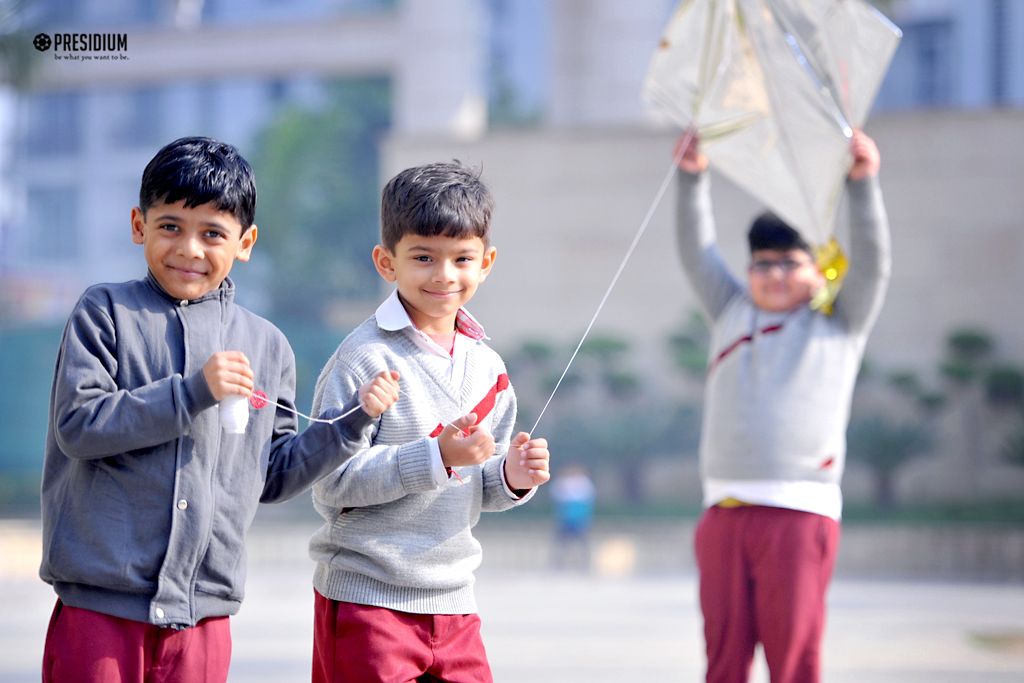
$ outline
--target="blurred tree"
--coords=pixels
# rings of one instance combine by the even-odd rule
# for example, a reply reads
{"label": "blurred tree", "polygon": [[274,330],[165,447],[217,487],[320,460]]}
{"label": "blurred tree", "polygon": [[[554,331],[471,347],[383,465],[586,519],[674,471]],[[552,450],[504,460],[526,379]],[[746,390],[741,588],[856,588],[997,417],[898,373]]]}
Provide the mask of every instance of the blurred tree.
{"label": "blurred tree", "polygon": [[[553,369],[556,349],[554,344],[546,340],[534,338],[523,340],[518,347],[502,354],[517,394],[519,419],[522,424],[532,425],[541,407],[555,385],[562,371]],[[567,376],[559,390],[564,396],[572,393],[575,383],[576,376],[571,379]]]}
{"label": "blurred tree", "polygon": [[598,333],[590,336],[580,347],[580,354],[582,358],[590,357],[603,364],[608,364],[617,362],[629,351],[630,345],[628,340],[615,335],[603,333]]}
{"label": "blurred tree", "polygon": [[517,355],[524,359],[527,362],[543,364],[551,360],[555,353],[554,345],[547,341],[536,339],[527,339],[522,342],[519,351]]}
{"label": "blurred tree", "polygon": [[1010,463],[1019,466],[1024,467],[1024,412],[1018,416],[1017,426],[1008,436],[1003,446],[1002,453],[1003,457]]}
{"label": "blurred tree", "polygon": [[878,373],[861,372],[854,403],[855,409],[848,436],[851,458],[864,462],[875,473],[880,504],[892,504],[892,480],[907,461],[927,452],[935,442],[930,436],[938,426],[937,421],[943,415],[959,416],[960,483],[975,496],[980,495],[982,474],[995,450],[1007,461],[1024,465],[1024,375],[1022,368],[996,359],[996,341],[984,330],[965,327],[954,330],[947,335],[944,355],[935,368],[945,384],[936,390],[914,371],[900,370],[887,373],[885,385],[892,393],[906,401],[905,405],[888,406],[888,412],[879,413],[877,402],[857,415],[858,396],[877,385]]}
{"label": "blurred tree", "polygon": [[691,311],[688,317],[667,336],[668,353],[672,363],[680,373],[683,380],[678,387],[684,402],[702,402],[708,363],[710,344],[710,331],[703,315],[697,311]]}
{"label": "blurred tree", "polygon": [[986,401],[994,407],[1007,407],[1011,408],[1019,406],[1024,402],[1024,374],[1019,367],[999,364],[986,369],[982,379]]}
{"label": "blurred tree", "polygon": [[261,245],[272,261],[270,297],[275,317],[322,324],[331,303],[341,299],[372,298],[378,290],[378,281],[369,254],[378,237],[379,175],[379,137],[389,126],[390,92],[388,83],[380,79],[342,81],[330,86],[326,104],[318,108],[287,107],[259,137],[253,159],[260,190],[257,218]]}
{"label": "blurred tree", "polygon": [[683,371],[690,378],[696,380],[702,384],[707,370],[710,340],[710,332],[702,314],[696,311],[692,311],[686,321],[668,336],[668,343],[672,358],[677,368]]}
{"label": "blurred tree", "polygon": [[592,468],[601,465],[614,467],[618,474],[626,501],[633,504],[643,504],[649,499],[645,487],[647,465],[657,458],[695,452],[699,438],[700,410],[695,405],[654,402],[652,407],[628,407],[604,404],[601,408],[563,414],[550,424],[549,440],[552,452],[560,458],[587,463]]}
{"label": "blurred tree", "polygon": [[848,451],[851,458],[868,466],[873,473],[875,484],[875,502],[881,508],[891,508],[895,501],[894,481],[897,473],[912,459],[930,452],[933,442],[930,429],[923,423],[899,423],[884,415],[878,414],[868,417],[861,417],[852,421],[847,435]]}
{"label": "blurred tree", "polygon": [[[697,405],[661,394],[645,383],[634,367],[635,358],[630,340],[617,335],[597,332],[585,341],[545,415],[542,433],[548,438],[556,457],[585,463],[592,469],[615,468],[626,499],[632,503],[645,503],[648,497],[645,487],[648,464],[657,459],[695,452],[699,431],[700,411]],[[564,353],[551,343],[535,339],[526,341],[505,356],[520,403],[520,423],[528,429],[540,407],[548,399],[573,349],[567,348]]]}
{"label": "blurred tree", "polygon": [[955,384],[966,385],[978,377],[982,366],[991,354],[994,346],[993,340],[987,332],[973,328],[961,328],[950,333],[946,340],[946,359],[940,364],[940,371],[949,380]]}
{"label": "blurred tree", "polygon": [[967,481],[976,496],[980,495],[981,471],[992,450],[1000,450],[1005,458],[1007,450],[1013,451],[1015,435],[1011,434],[1008,441],[998,446],[988,443],[992,439],[1000,439],[1000,435],[990,428],[995,412],[1024,407],[1024,372],[1018,367],[994,359],[996,344],[990,334],[977,328],[959,328],[950,333],[946,341],[946,357],[940,364],[940,372],[948,381],[947,395],[954,399],[960,411],[963,437],[963,450],[967,467]]}
{"label": "blurred tree", "polygon": [[1024,406],[1024,373],[1019,368],[1008,366],[998,366],[990,370],[985,381],[987,399],[990,404],[1013,413],[1014,424],[1001,445],[1001,456],[1011,464],[1024,467]]}
{"label": "blurred tree", "polygon": [[920,379],[917,373],[907,370],[900,370],[888,374],[888,385],[899,394],[912,401],[922,413],[930,417],[935,415],[947,404],[947,397],[941,392],[929,389]]}
{"label": "blurred tree", "polygon": [[33,45],[33,36],[26,24],[27,9],[30,3],[25,0],[0,0],[0,84],[7,83],[17,88],[25,86],[30,79],[33,67],[36,62],[33,58],[38,54]]}
{"label": "blurred tree", "polygon": [[639,375],[622,365],[629,356],[630,344],[625,338],[607,334],[597,334],[586,340],[580,349],[579,359],[593,377],[602,384],[607,397],[616,402],[627,402],[636,396],[642,386]]}
{"label": "blurred tree", "polygon": [[896,504],[895,483],[898,473],[911,461],[932,451],[933,435],[942,402],[935,402],[934,393],[928,390],[916,372],[902,369],[887,373],[876,367],[869,358],[865,358],[858,374],[852,405],[850,425],[847,431],[847,452],[849,461],[862,464],[869,469],[873,478],[875,504],[880,508],[889,508]]}

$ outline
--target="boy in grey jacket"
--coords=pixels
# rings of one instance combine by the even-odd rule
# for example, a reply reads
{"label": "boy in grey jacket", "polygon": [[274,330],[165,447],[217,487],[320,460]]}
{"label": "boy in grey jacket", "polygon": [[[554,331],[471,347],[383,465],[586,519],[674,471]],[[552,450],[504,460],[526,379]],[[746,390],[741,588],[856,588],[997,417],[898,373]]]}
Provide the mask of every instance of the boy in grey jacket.
{"label": "boy in grey jacket", "polygon": [[[180,138],[161,149],[143,172],[139,205],[131,211],[132,240],[142,246],[149,271],[143,280],[92,286],[80,298],[65,328],[53,381],[42,487],[43,555],[40,575],[59,595],[45,640],[43,681],[226,681],[231,647],[228,617],[240,608],[245,574],[244,538],[260,502],[282,501],[302,492],[357,451],[372,421],[397,399],[397,375],[381,368],[326,415],[347,417],[297,433],[294,356],[285,336],[270,323],[234,303],[235,288],[228,275],[235,260],[247,261],[258,236],[254,219],[256,191],[252,170],[234,147],[206,138]],[[282,407],[252,413],[243,434],[223,431],[217,404],[235,394],[246,398],[257,388]]]}
{"label": "boy in grey jacket", "polygon": [[398,288],[370,317],[348,336],[325,366],[317,383],[314,409],[339,408],[353,389],[386,368],[402,373],[402,398],[365,433],[361,451],[314,487],[314,504],[326,522],[310,541],[310,554],[316,562],[313,680],[318,682],[443,680],[451,683],[491,681],[491,673],[483,646],[473,592],[474,572],[481,562],[481,547],[471,532],[482,511],[502,511],[523,503],[549,478],[547,442],[522,433],[512,436],[516,413],[515,396],[501,358],[486,345],[482,326],[463,308],[492,269],[497,250],[488,243],[492,196],[475,173],[454,162],[405,169],[384,187],[381,210],[382,242],[372,253],[379,274]]}

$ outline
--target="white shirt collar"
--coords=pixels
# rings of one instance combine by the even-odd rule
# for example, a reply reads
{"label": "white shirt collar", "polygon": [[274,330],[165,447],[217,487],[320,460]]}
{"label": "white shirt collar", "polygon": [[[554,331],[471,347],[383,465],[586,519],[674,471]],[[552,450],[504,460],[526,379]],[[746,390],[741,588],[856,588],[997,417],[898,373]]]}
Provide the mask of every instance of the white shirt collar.
{"label": "white shirt collar", "polygon": [[395,331],[414,326],[398,296],[397,290],[394,290],[388,298],[383,301],[375,311],[375,318],[378,325],[381,329],[389,331]]}

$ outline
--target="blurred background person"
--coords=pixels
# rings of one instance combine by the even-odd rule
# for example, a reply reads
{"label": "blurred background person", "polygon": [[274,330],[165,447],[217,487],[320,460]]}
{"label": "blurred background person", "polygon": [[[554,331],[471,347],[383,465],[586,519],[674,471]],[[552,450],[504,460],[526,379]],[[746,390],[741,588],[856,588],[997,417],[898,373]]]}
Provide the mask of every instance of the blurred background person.
{"label": "blurred background person", "polygon": [[551,492],[554,505],[555,531],[552,558],[552,566],[558,570],[573,568],[589,571],[591,557],[590,536],[595,504],[595,488],[585,466],[579,463],[570,463],[562,469],[552,483]]}

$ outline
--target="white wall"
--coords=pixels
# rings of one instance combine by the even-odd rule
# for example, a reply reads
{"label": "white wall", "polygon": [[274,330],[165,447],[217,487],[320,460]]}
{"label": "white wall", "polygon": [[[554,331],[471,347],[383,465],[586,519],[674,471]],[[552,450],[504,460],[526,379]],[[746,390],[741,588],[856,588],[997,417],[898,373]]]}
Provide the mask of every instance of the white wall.
{"label": "white wall", "polygon": [[[931,368],[942,353],[945,336],[953,328],[965,325],[980,326],[994,335],[1006,356],[1024,361],[1024,315],[1020,314],[1024,275],[1024,111],[984,113],[920,113],[880,116],[870,121],[867,130],[878,140],[883,160],[881,180],[892,225],[894,273],[889,296],[868,347],[868,355],[883,366]],[[385,145],[382,167],[385,179],[407,165],[454,158],[480,165],[497,201],[493,228],[500,259],[472,306],[500,348],[511,348],[518,339],[542,336],[574,343],[582,332],[646,212],[670,162],[674,133],[635,129],[493,133],[476,143],[392,137]],[[665,333],[696,306],[677,262],[671,225],[675,191],[668,192],[595,328],[612,330],[659,349]],[[714,177],[713,196],[724,252],[735,269],[745,266],[745,230],[759,206],[723,178]]]}

